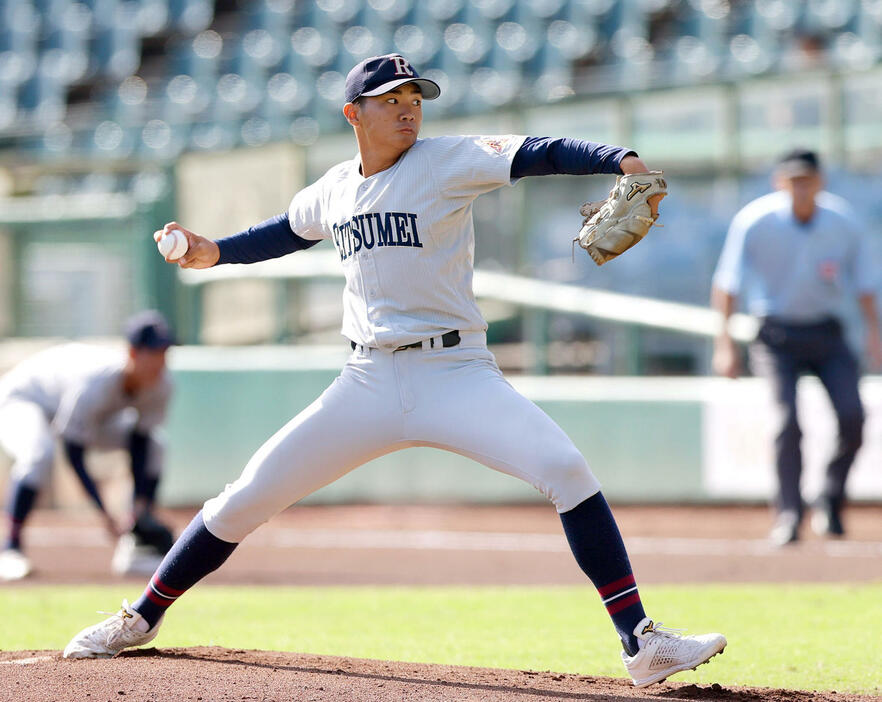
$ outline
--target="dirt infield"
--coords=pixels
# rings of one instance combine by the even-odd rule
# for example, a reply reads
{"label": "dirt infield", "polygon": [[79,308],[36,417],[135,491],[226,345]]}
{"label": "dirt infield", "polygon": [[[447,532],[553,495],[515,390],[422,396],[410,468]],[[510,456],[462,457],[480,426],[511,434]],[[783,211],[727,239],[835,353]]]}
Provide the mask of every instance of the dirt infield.
{"label": "dirt infield", "polygon": [[[57,651],[0,652],[0,702],[191,700],[240,702],[286,700],[333,702],[464,701],[654,700],[675,699],[773,702],[866,701],[879,698],[841,694],[667,683],[636,691],[626,680],[530,671],[498,670],[338,658],[305,654],[212,648],[152,649],[127,653],[112,661],[64,661]],[[554,510],[542,505],[496,507],[388,506],[297,507],[281,515],[246,539],[223,568],[205,581],[216,584],[585,584],[585,577],[573,561]],[[853,507],[847,514],[848,540],[825,541],[806,532],[803,542],[784,549],[772,549],[765,541],[770,517],[763,507],[620,507],[614,507],[640,583],[705,582],[853,582],[882,580],[882,506]],[[121,580],[108,571],[112,547],[91,513],[73,515],[38,511],[26,534],[36,570],[32,583],[106,583]],[[193,515],[192,509],[164,513],[179,531]],[[146,578],[130,578],[135,597]]]}
{"label": "dirt infield", "polygon": [[[206,583],[315,585],[332,584],[584,584],[586,579],[573,560],[554,509],[542,504],[492,507],[448,506],[359,506],[297,507],[283,513],[248,537],[221,569],[207,578]],[[806,527],[803,541],[783,549],[774,549],[764,540],[771,522],[766,507],[720,507],[614,506],[614,511],[627,544],[638,582],[643,584],[686,582],[860,582],[882,580],[882,506],[854,506],[845,516],[850,538],[840,541],[819,540]],[[63,514],[38,510],[26,531],[27,548],[36,568],[32,583],[103,583],[119,579],[108,571],[113,546],[99,526],[94,513]],[[163,514],[179,532],[194,514],[194,510],[181,510]],[[143,576],[130,579],[143,584]]]}
{"label": "dirt infield", "polygon": [[662,683],[638,691],[626,680],[542,672],[415,664],[277,652],[237,650],[214,648],[148,649],[126,653],[110,661],[65,661],[55,651],[0,653],[1,702],[40,700],[46,702],[176,701],[187,700],[219,702],[259,701],[264,702],[398,702],[405,699],[423,702],[558,702],[565,700],[612,702],[623,700],[715,700],[742,702],[867,702],[872,698],[833,693],[798,692],[783,690]]}

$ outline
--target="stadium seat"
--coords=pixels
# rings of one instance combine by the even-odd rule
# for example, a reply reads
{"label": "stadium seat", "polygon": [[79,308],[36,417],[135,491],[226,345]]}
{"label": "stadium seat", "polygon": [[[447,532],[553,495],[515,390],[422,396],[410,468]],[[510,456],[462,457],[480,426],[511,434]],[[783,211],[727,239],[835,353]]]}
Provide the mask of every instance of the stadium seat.
{"label": "stadium seat", "polygon": [[309,22],[313,27],[330,29],[336,25],[347,25],[355,21],[364,6],[364,0],[319,0],[310,4],[312,10]]}
{"label": "stadium seat", "polygon": [[372,26],[377,20],[389,26],[394,26],[400,23],[406,19],[412,8],[415,0],[368,0],[364,8],[362,19],[365,25]]}
{"label": "stadium seat", "polygon": [[337,70],[345,71],[353,65],[370,56],[388,53],[391,48],[388,43],[388,39],[377,31],[373,31],[365,25],[355,25],[346,29],[341,36],[342,48],[337,57]]}
{"label": "stadium seat", "polygon": [[472,3],[475,9],[488,19],[498,21],[503,21],[513,8],[521,4],[513,0],[478,0]]}
{"label": "stadium seat", "polygon": [[188,142],[189,126],[185,125],[174,125],[160,119],[152,119],[145,124],[140,133],[140,143],[136,145],[142,154],[150,158],[158,158],[167,159],[175,157],[183,151]]}
{"label": "stadium seat", "polygon": [[267,92],[266,111],[271,116],[279,116],[288,115],[299,112],[308,106],[314,95],[314,84],[310,81],[304,80],[286,72],[279,72],[270,77],[267,83],[266,94]]}
{"label": "stadium seat", "polygon": [[90,156],[101,159],[114,159],[123,158],[131,155],[137,145],[138,129],[127,131],[121,124],[112,120],[105,120],[97,125],[91,135]]}
{"label": "stadium seat", "polygon": [[188,137],[188,147],[194,150],[223,150],[232,148],[239,143],[239,131],[237,122],[227,122],[219,120],[214,120],[193,125]]}
{"label": "stadium seat", "polygon": [[806,27],[817,31],[836,30],[844,28],[856,16],[857,4],[854,0],[807,0]]}
{"label": "stadium seat", "polygon": [[518,64],[524,64],[536,56],[542,39],[542,35],[539,25],[533,25],[528,27],[516,22],[507,21],[499,24],[494,34],[495,44],[491,59],[495,67],[500,68],[503,60],[510,63],[512,69],[517,69]]}
{"label": "stadium seat", "polygon": [[[524,99],[554,100],[574,94],[675,84],[785,72],[824,65],[863,70],[882,62],[882,0],[744,0],[729,3],[692,0],[320,0],[250,0],[244,4],[218,0],[0,0],[0,135],[9,146],[63,145],[65,137],[44,138],[44,131],[68,114],[68,102],[91,101],[96,125],[109,120],[143,129],[150,120],[182,121],[218,120],[224,127],[186,135],[187,149],[243,140],[243,122],[262,118],[275,136],[286,118],[307,116],[324,129],[340,122],[336,110],[328,111],[348,68],[368,55],[397,51],[409,56],[422,73],[430,71],[448,84],[444,100],[433,106],[434,114],[472,113]],[[262,123],[252,122],[247,131],[252,141],[267,133]],[[67,148],[93,142],[72,132]],[[139,79],[151,88],[139,103]],[[162,149],[138,148],[146,156]]]}
{"label": "stadium seat", "polygon": [[269,68],[276,66],[288,50],[283,38],[265,29],[252,29],[243,36],[241,42],[241,48],[238,54],[241,70],[246,73],[251,68],[260,73]]}
{"label": "stadium seat", "polygon": [[291,45],[294,51],[298,53],[308,65],[315,67],[327,66],[335,59],[338,51],[336,44],[328,33],[324,34],[315,27],[302,27],[294,32],[291,37]]}
{"label": "stadium seat", "polygon": [[170,13],[177,30],[187,35],[193,35],[206,29],[210,26],[214,16],[214,0],[170,0]]}
{"label": "stadium seat", "polygon": [[418,66],[422,67],[430,64],[440,49],[443,42],[442,33],[435,26],[423,27],[413,24],[409,24],[398,28],[393,35],[391,49],[409,57]]}
{"label": "stadium seat", "polygon": [[224,47],[224,41],[220,34],[210,29],[199,33],[189,41],[185,41],[173,52],[168,68],[169,72],[179,72],[188,74],[200,83],[213,83],[220,73]]}

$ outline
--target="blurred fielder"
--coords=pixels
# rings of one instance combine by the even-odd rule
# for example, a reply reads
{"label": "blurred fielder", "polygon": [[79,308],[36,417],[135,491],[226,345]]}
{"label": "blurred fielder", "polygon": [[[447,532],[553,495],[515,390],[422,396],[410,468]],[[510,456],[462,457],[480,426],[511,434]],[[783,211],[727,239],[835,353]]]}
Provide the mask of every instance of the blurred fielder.
{"label": "blurred fielder", "polygon": [[[595,476],[569,438],[548,416],[507,384],[486,346],[485,325],[472,292],[474,234],[471,203],[478,196],[530,175],[608,173],[622,174],[606,204],[587,221],[578,239],[600,263],[634,245],[653,223],[665,185],[660,173],[651,173],[632,150],[575,140],[511,136],[462,136],[419,139],[423,101],[439,97],[439,86],[422,78],[400,54],[364,60],[347,75],[343,113],[355,132],[359,155],[330,169],[320,180],[296,194],[287,212],[238,234],[215,242],[185,230],[190,250],[176,262],[192,269],[227,263],[251,263],[306,249],[323,239],[332,239],[345,273],[343,332],[353,352],[335,383],[258,450],[239,479],[203,507],[160,566],[140,598],[131,606],[125,601],[118,614],[77,634],[64,651],[66,658],[109,657],[155,638],[166,609],[197,581],[221,565],[247,535],[278,512],[371,459],[408,446],[433,446],[466,455],[488,466],[531,483],[555,504],[576,560],[596,586],[624,646],[623,660],[636,685],[647,685],[703,663],[724,649],[727,640],[719,633],[689,638],[658,626],[646,617],[621,536]],[[156,240],[179,225],[171,223],[153,236]]]}
{"label": "blurred fielder", "polygon": [[[797,379],[804,372],[819,377],[831,400],[839,427],[838,445],[827,466],[824,485],[812,517],[812,528],[820,535],[837,537],[845,534],[841,518],[847,476],[861,443],[864,414],[858,390],[858,362],[845,340],[840,319],[848,293],[857,292],[865,326],[867,359],[873,368],[882,368],[882,349],[874,290],[878,280],[866,233],[845,201],[825,191],[816,153],[798,148],[782,157],[773,174],[776,191],[747,204],[733,219],[713,281],[712,304],[727,320],[737,306],[739,294],[744,291],[749,312],[761,319],[760,331],[750,350],[754,372],[770,379],[776,411],[775,457],[778,488],[775,504],[778,516],[769,538],[779,547],[798,540],[804,509],[800,486],[802,460],[796,400]],[[713,363],[717,373],[734,378],[740,373],[740,358],[725,325],[716,341]]]}
{"label": "blurred fielder", "polygon": [[[40,491],[50,477],[58,438],[72,468],[101,514],[108,533],[118,541],[112,564],[115,572],[150,574],[173,543],[172,533],[153,516],[152,510],[163,463],[163,447],[157,431],[164,420],[172,389],[165,363],[166,350],[173,340],[164,318],[152,311],[134,316],[127,325],[128,350],[125,354],[99,347],[73,343],[50,348],[22,362],[0,380],[0,444],[14,460],[8,502],[9,532],[0,558],[0,580],[14,580],[26,577],[32,568],[24,552],[23,528]],[[133,482],[132,530],[123,530],[106,509],[86,466],[86,451],[93,449],[102,450],[125,449],[130,453]]]}

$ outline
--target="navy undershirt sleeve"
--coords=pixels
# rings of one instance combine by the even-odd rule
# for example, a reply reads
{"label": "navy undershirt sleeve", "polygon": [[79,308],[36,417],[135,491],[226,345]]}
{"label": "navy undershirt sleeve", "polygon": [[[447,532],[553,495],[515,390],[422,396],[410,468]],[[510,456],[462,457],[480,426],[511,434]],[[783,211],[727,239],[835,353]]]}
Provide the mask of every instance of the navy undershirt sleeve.
{"label": "navy undershirt sleeve", "polygon": [[236,263],[247,264],[281,257],[299,250],[303,250],[317,244],[319,240],[309,240],[299,237],[290,228],[288,213],[285,212],[253,226],[246,230],[233,235],[216,240],[220,253],[219,259],[215,265]]}
{"label": "navy undershirt sleeve", "polygon": [[85,463],[85,446],[65,440],[63,443],[66,455],[77,477],[85,490],[97,507],[103,512],[105,509],[96,485],[87,471]]}
{"label": "navy undershirt sleeve", "polygon": [[602,144],[571,138],[527,137],[515,156],[510,170],[512,178],[556,174],[586,175],[603,173],[610,174],[621,174],[620,163],[627,155],[637,155],[634,151],[626,148]]}
{"label": "navy undershirt sleeve", "polygon": [[146,495],[147,468],[149,449],[149,435],[134,430],[130,435],[128,445],[131,463],[131,470],[134,484],[133,489],[133,493],[137,497]]}

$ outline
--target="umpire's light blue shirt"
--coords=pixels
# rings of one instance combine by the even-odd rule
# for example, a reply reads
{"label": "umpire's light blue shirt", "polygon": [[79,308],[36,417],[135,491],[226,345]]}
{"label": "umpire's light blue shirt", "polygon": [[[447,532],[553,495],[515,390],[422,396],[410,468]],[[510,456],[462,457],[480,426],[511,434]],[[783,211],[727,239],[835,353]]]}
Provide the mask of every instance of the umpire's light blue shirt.
{"label": "umpire's light blue shirt", "polygon": [[731,224],[713,280],[716,287],[730,294],[743,297],[747,311],[760,317],[775,317],[799,323],[817,321],[826,317],[841,317],[847,295],[875,292],[876,275],[866,234],[848,204],[839,197],[822,191],[816,199],[816,210],[811,220],[804,225],[794,217],[790,193],[779,191],[754,200],[737,213]]}

